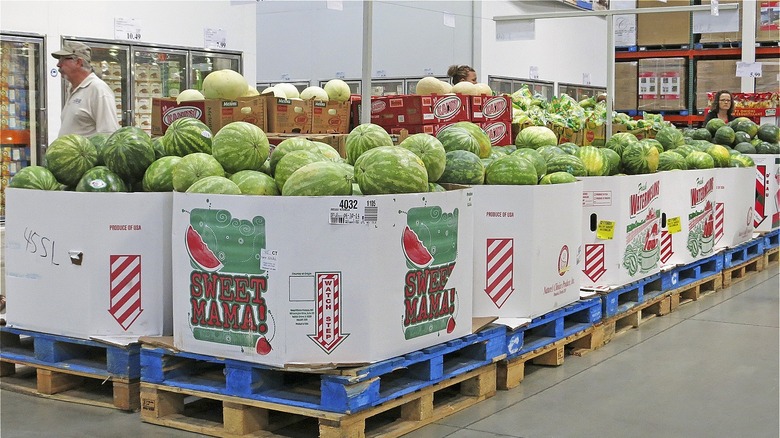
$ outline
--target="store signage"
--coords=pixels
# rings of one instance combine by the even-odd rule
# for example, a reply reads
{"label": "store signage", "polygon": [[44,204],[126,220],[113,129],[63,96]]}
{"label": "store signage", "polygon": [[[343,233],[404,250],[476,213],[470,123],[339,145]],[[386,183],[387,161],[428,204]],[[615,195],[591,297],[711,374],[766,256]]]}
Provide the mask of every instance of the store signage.
{"label": "store signage", "polygon": [[226,36],[226,30],[219,28],[220,29],[204,28],[204,47],[208,49],[224,49],[227,47]]}
{"label": "store signage", "polygon": [[739,77],[758,78],[762,77],[762,62],[736,62],[736,76]]}
{"label": "store signage", "polygon": [[114,19],[114,27],[115,39],[120,40],[138,41],[142,39],[142,32],[140,20],[133,18],[124,18],[118,17]]}

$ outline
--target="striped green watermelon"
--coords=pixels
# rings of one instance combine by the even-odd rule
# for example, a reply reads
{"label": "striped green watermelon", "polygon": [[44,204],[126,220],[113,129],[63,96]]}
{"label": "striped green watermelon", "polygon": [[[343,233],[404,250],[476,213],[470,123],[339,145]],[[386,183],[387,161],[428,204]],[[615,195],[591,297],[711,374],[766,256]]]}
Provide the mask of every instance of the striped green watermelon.
{"label": "striped green watermelon", "polygon": [[747,167],[744,162],[741,161],[733,158],[730,158],[728,167],[736,167],[740,168]]}
{"label": "striped green watermelon", "polygon": [[717,130],[713,136],[712,142],[716,144],[725,145],[732,145],[736,138],[734,130],[728,126],[723,126]]}
{"label": "striped green watermelon", "polygon": [[137,127],[127,126],[115,131],[106,141],[103,153],[105,165],[124,180],[132,183],[141,181],[147,168],[156,159],[151,139],[147,133]]}
{"label": "striped green watermelon", "polygon": [[9,183],[9,187],[14,188],[20,188],[42,190],[61,190],[62,185],[57,180],[53,173],[45,167],[41,166],[29,166],[21,169],[12,177]]}
{"label": "striped green watermelon", "polygon": [[46,166],[56,178],[60,182],[68,186],[75,186],[86,171],[95,166],[98,160],[97,151],[94,145],[85,137],[75,134],[69,134],[58,138],[51,143],[47,149],[45,156]]}
{"label": "striped green watermelon", "polygon": [[531,126],[519,131],[515,139],[515,145],[519,148],[528,148],[537,149],[543,146],[554,145],[558,145],[558,139],[555,133],[550,129],[544,126]]}
{"label": "striped green watermelon", "polygon": [[430,183],[428,184],[429,190],[429,192],[445,192],[446,190],[444,187],[437,183]]}
{"label": "striped green watermelon", "polygon": [[293,137],[281,141],[273,150],[270,155],[270,159],[269,164],[271,173],[270,175],[274,176],[275,169],[278,163],[286,154],[295,150],[304,150],[314,152],[317,148],[312,141],[302,137]]}
{"label": "striped green watermelon", "polygon": [[776,154],[780,153],[780,145],[777,143],[771,143],[764,141],[760,141],[756,146],[756,154]]}
{"label": "striped green watermelon", "polygon": [[694,130],[691,136],[692,139],[701,140],[711,141],[712,139],[712,134],[705,128],[699,128]]}
{"label": "striped green watermelon", "polygon": [[780,141],[780,128],[774,124],[770,123],[764,123],[759,126],[757,130],[756,137],[762,141],[770,143],[776,143]]}
{"label": "striped green watermelon", "polygon": [[560,155],[556,155],[550,158],[547,162],[547,173],[563,172],[567,172],[574,176],[587,176],[587,171],[581,159],[575,156],[567,154]]}
{"label": "striped green watermelon", "polygon": [[659,154],[665,151],[664,146],[657,140],[655,139],[645,138],[641,140],[640,139],[640,143],[645,143],[650,145],[654,147],[658,150]]}
{"label": "striped green watermelon", "polygon": [[686,170],[687,166],[686,161],[684,156],[674,151],[665,151],[659,154],[659,158],[658,171],[665,171],[678,169],[679,170]]}
{"label": "striped green watermelon", "polygon": [[354,165],[358,157],[365,152],[370,149],[383,146],[392,146],[393,142],[391,137],[381,126],[370,123],[364,123],[355,127],[347,136],[345,142],[346,154],[348,163]]}
{"label": "striped green watermelon", "polygon": [[620,163],[621,159],[617,152],[609,148],[604,147],[599,149],[603,156],[604,156],[604,160],[608,163],[608,171],[606,175],[615,175],[620,173]]}
{"label": "striped green watermelon", "polygon": [[186,193],[201,193],[212,194],[235,195],[240,195],[242,190],[232,181],[222,176],[208,176],[193,183],[186,191]]}
{"label": "striped green watermelon", "polygon": [[686,162],[688,169],[711,169],[715,167],[714,159],[708,154],[704,152],[697,151],[693,151],[686,156]]}
{"label": "striped green watermelon", "polygon": [[712,156],[716,167],[728,167],[731,159],[731,156],[728,149],[722,145],[714,144],[707,148],[705,152],[711,156]]}
{"label": "striped green watermelon", "polygon": [[345,161],[339,154],[337,150],[332,146],[326,143],[321,142],[317,141],[312,141],[312,143],[320,154],[326,159],[330,161]]}
{"label": "striped green watermelon", "polygon": [[527,148],[522,148],[515,150],[512,155],[519,155],[530,160],[533,164],[536,170],[537,175],[537,179],[542,177],[543,175],[547,173],[547,165],[546,161],[542,155],[538,150]]}
{"label": "striped green watermelon", "polygon": [[326,159],[316,151],[302,150],[295,150],[284,155],[278,163],[273,177],[280,192],[283,192],[283,187],[288,178],[298,169],[310,163],[321,161],[326,161]]}
{"label": "striped green watermelon", "polygon": [[353,182],[352,185],[352,195],[354,196],[363,195],[361,191],[360,192],[359,184],[358,184],[355,182]]}
{"label": "striped green watermelon", "polygon": [[676,148],[670,151],[676,153],[684,157],[688,157],[686,156],[691,152],[696,150],[693,146],[689,145],[685,145]]}
{"label": "striped green watermelon", "polygon": [[733,156],[731,159],[732,162],[736,160],[742,163],[744,167],[754,167],[755,163],[753,159],[749,156],[744,154],[738,154],[740,155]]}
{"label": "striped green watermelon", "polygon": [[750,141],[752,137],[746,132],[740,131],[735,131],[735,139],[734,143],[735,145],[743,142],[748,142]]}
{"label": "striped green watermelon", "polygon": [[461,126],[450,125],[438,133],[436,137],[442,144],[446,152],[457,150],[465,150],[473,153],[481,158],[486,158],[490,156],[488,155],[484,157],[479,156],[482,152],[479,142],[475,136],[467,129]]}
{"label": "striped green watermelon", "polygon": [[360,156],[354,166],[355,178],[360,187],[361,191],[364,195],[371,195],[401,193],[420,193],[428,191],[428,175],[422,160],[410,150],[395,146],[381,146],[367,151]]}
{"label": "striped green watermelon", "polygon": [[738,117],[727,124],[737,133],[742,132],[749,138],[756,137],[759,127],[759,126],[749,118],[745,117]]}
{"label": "striped green watermelon", "polygon": [[512,154],[494,160],[485,170],[485,183],[492,185],[536,185],[538,180],[537,171],[530,159],[520,154]]}
{"label": "striped green watermelon", "polygon": [[581,146],[575,154],[582,162],[585,168],[587,176],[601,176],[608,175],[611,169],[610,164],[605,158],[600,148],[598,148],[591,146]]}
{"label": "striped green watermelon", "polygon": [[534,149],[541,154],[545,161],[549,161],[553,156],[558,155],[566,155],[566,152],[557,146],[547,145],[549,146],[544,146]]}
{"label": "striped green watermelon", "polygon": [[605,144],[605,147],[611,149],[617,153],[622,157],[623,151],[629,144],[638,143],[639,141],[635,135],[631,133],[627,132],[619,132],[621,133],[616,133],[611,136],[610,137]]}
{"label": "striped green watermelon", "polygon": [[656,133],[655,138],[663,147],[664,150],[671,150],[676,148],[685,144],[685,138],[680,130],[672,126],[667,126],[662,128]]}
{"label": "striped green watermelon", "polygon": [[152,138],[152,144],[155,156],[155,160],[165,156],[168,156],[163,143],[165,136],[161,137],[156,137]]}
{"label": "striped green watermelon", "polygon": [[490,156],[492,145],[489,137],[481,127],[474,123],[467,121],[461,121],[450,126],[456,126],[464,128],[471,133],[478,143],[480,152],[477,155],[481,158],[486,158]]}
{"label": "striped green watermelon", "polygon": [[263,130],[253,124],[241,121],[236,121],[223,126],[214,136],[212,143],[212,154],[220,163],[226,172],[233,173],[243,170],[258,170],[269,156],[270,150],[269,142]]}
{"label": "striped green watermelon", "polygon": [[718,129],[724,126],[727,126],[725,122],[719,118],[715,117],[717,118],[710,119],[705,126],[706,129],[714,136]]}
{"label": "striped green watermelon", "polygon": [[626,146],[621,157],[621,167],[625,173],[630,175],[643,174],[647,174],[656,172],[659,164],[659,152],[655,147],[647,143],[635,142]]}
{"label": "striped green watermelon", "polygon": [[569,183],[576,182],[576,178],[568,172],[556,172],[544,175],[539,182],[540,185],[554,184]]}
{"label": "striped green watermelon", "polygon": [[192,153],[184,157],[174,166],[172,179],[174,190],[180,192],[185,192],[192,184],[201,179],[210,176],[224,176],[224,170],[217,160],[209,154],[203,153]]}
{"label": "striped green watermelon", "polygon": [[199,120],[191,117],[183,117],[176,120],[169,126],[164,135],[163,145],[166,151],[166,155],[173,155],[182,157],[192,153],[200,152],[210,154],[212,153],[212,133],[209,127]]}
{"label": "striped green watermelon", "polygon": [[577,151],[579,150],[579,146],[574,143],[570,142],[566,142],[559,145],[558,146],[560,149],[567,153],[572,155],[576,155]]}
{"label": "striped green watermelon", "polygon": [[345,168],[332,161],[322,161],[311,163],[295,171],[287,180],[282,191],[282,195],[287,196],[340,196],[351,195],[353,192],[352,184],[353,180],[353,175],[348,174]]}
{"label": "striped green watermelon", "polygon": [[174,156],[165,156],[156,160],[149,166],[145,172],[142,182],[143,191],[150,192],[169,192],[174,190],[173,183],[173,170],[182,157]]}
{"label": "striped green watermelon", "polygon": [[229,179],[237,184],[243,195],[259,195],[276,196],[281,194],[274,178],[260,171],[248,170],[243,170],[231,175]]}
{"label": "striped green watermelon", "polygon": [[471,185],[480,185],[484,183],[485,166],[477,155],[472,152],[461,150],[447,152],[445,170],[438,182],[441,183],[449,183]]}
{"label": "striped green watermelon", "polygon": [[98,159],[96,165],[102,165],[104,164],[102,156],[102,150],[108,137],[110,136],[110,134],[104,133],[97,133],[88,137],[89,141],[94,145],[97,151],[98,155]]}
{"label": "striped green watermelon", "polygon": [[744,154],[755,154],[756,152],[755,146],[748,142],[742,142],[735,145],[734,149]]}
{"label": "striped green watermelon", "polygon": [[399,145],[415,153],[423,162],[426,168],[429,182],[436,182],[444,171],[446,160],[446,152],[441,142],[435,137],[431,135],[423,133],[418,133],[410,136],[403,140]]}
{"label": "striped green watermelon", "polygon": [[118,175],[105,166],[96,166],[86,172],[80,180],[75,189],[78,192],[123,192],[127,191],[126,185]]}

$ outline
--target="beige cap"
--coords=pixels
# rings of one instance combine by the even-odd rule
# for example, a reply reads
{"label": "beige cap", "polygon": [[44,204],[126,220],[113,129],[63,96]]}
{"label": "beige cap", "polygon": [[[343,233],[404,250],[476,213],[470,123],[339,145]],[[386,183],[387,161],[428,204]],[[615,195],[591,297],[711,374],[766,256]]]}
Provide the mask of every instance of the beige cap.
{"label": "beige cap", "polygon": [[72,41],[64,41],[62,48],[58,51],[52,53],[52,56],[57,59],[64,57],[75,56],[83,59],[88,62],[92,61],[91,60],[91,48],[83,43]]}

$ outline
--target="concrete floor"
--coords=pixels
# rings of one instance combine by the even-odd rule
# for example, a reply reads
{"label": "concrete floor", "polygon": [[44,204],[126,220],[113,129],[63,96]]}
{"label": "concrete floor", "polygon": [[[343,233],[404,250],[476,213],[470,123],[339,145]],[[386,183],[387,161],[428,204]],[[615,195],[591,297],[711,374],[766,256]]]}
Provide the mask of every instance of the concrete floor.
{"label": "concrete floor", "polygon": [[[779,378],[780,336],[779,306],[780,282],[775,264],[771,269],[749,275],[747,279],[693,303],[686,304],[670,314],[647,322],[638,329],[624,333],[605,346],[582,357],[567,356],[561,367],[526,366],[525,380],[516,389],[498,392],[496,396],[406,436],[411,438],[562,437],[726,437],[777,438],[780,434],[780,405]],[[0,394],[0,437],[5,438],[34,437],[82,438],[87,437],[194,437],[199,435],[140,422],[138,414],[26,396],[3,390]]]}

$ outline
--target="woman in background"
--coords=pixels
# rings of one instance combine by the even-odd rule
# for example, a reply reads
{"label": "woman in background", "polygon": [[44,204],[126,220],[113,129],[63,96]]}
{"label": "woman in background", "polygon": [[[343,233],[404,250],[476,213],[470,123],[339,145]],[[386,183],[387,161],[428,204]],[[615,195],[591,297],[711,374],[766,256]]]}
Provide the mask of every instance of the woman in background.
{"label": "woman in background", "polygon": [[726,90],[721,90],[716,93],[712,104],[708,111],[704,121],[705,125],[710,119],[719,118],[725,122],[729,122],[735,118],[733,115],[734,103],[732,94]]}
{"label": "woman in background", "polygon": [[452,84],[454,85],[458,83],[463,81],[467,81],[476,84],[477,82],[477,78],[476,73],[474,69],[467,65],[452,65],[448,68],[447,73],[452,79]]}

